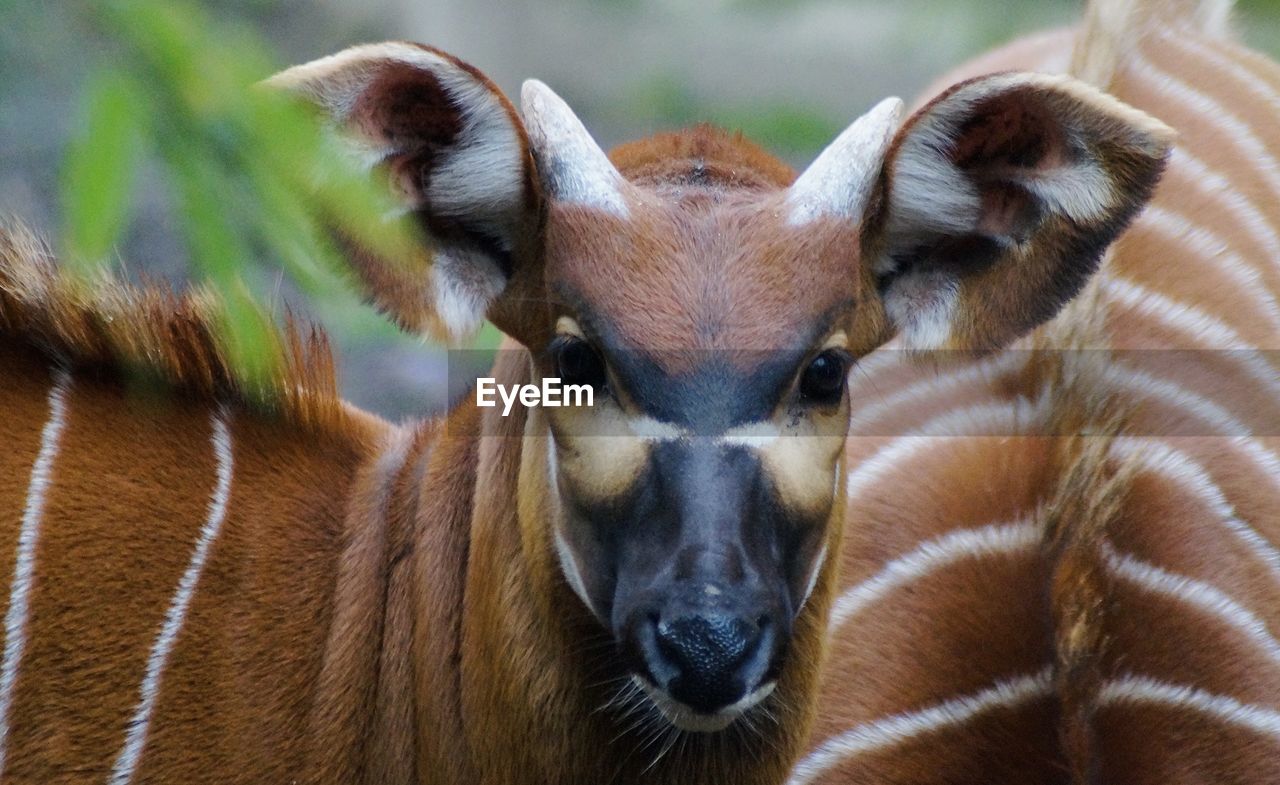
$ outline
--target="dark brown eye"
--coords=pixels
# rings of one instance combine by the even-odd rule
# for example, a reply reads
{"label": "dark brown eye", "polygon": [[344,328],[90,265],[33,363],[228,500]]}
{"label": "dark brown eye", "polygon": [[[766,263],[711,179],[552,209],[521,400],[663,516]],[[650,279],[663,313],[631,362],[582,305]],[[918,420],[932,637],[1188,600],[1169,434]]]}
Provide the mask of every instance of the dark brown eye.
{"label": "dark brown eye", "polygon": [[587,341],[571,336],[559,336],[552,342],[551,351],[557,365],[559,376],[563,385],[588,385],[597,389],[603,389],[606,383],[606,375],[604,362],[598,353]]}
{"label": "dark brown eye", "polygon": [[799,390],[804,401],[820,404],[827,404],[837,402],[843,394],[847,370],[847,361],[844,355],[836,350],[827,350],[815,357],[804,371],[800,379]]}

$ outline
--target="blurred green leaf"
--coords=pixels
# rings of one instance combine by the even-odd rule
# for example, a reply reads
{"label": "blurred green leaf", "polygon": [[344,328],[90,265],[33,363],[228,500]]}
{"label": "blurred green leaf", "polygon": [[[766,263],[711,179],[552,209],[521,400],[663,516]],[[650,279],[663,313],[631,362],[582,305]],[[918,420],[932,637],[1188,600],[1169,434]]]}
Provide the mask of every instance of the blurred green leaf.
{"label": "blurred green leaf", "polygon": [[69,263],[78,271],[87,272],[103,264],[128,224],[132,202],[131,192],[147,131],[145,104],[141,91],[132,78],[116,69],[109,69],[98,73],[85,92],[85,121],[68,148],[62,174],[63,242]]}
{"label": "blurred green leaf", "polygon": [[183,217],[182,226],[193,263],[221,294],[221,327],[233,367],[249,389],[264,387],[268,380],[278,375],[280,361],[270,321],[244,284],[239,271],[250,255],[247,247],[227,217],[226,199],[233,196],[232,188],[214,161],[198,151],[172,144],[165,146],[165,160],[173,176]]}
{"label": "blurred green leaf", "polygon": [[225,343],[233,365],[245,389],[260,391],[270,389],[270,381],[281,377],[283,363],[275,325],[243,282],[237,277],[233,283],[220,287],[222,314],[221,322]]}
{"label": "blurred green leaf", "polygon": [[472,348],[476,350],[485,351],[497,351],[504,336],[502,332],[494,325],[490,322],[486,321],[474,341]]}
{"label": "blurred green leaf", "polygon": [[842,130],[840,126],[822,114],[795,106],[776,104],[753,110],[731,107],[712,111],[713,122],[724,127],[741,131],[750,139],[768,149],[774,149],[786,153],[813,153],[823,148]]}
{"label": "blurred green leaf", "polygon": [[694,95],[685,81],[669,74],[659,74],[641,82],[630,91],[625,102],[628,112],[654,118],[663,125],[678,127],[700,122],[708,122],[731,131],[741,131],[753,141],[780,153],[812,155],[827,144],[841,129],[840,125],[819,112],[796,105],[779,103],[753,103],[750,107],[702,101]]}
{"label": "blurred green leaf", "polygon": [[194,277],[206,281],[219,295],[219,327],[235,373],[251,388],[278,372],[279,346],[271,319],[246,282],[259,284],[283,267],[320,314],[337,317],[348,335],[385,336],[395,328],[358,299],[348,265],[333,241],[336,233],[363,245],[391,263],[422,266],[430,261],[431,253],[416,222],[402,217],[384,180],[360,167],[309,106],[259,84],[280,67],[270,48],[255,31],[192,0],[105,0],[84,7],[84,19],[102,34],[112,52],[111,61],[86,88],[87,118],[67,155],[64,180],[65,232],[69,256],[88,268],[105,262],[133,212],[132,174],[142,162],[156,166],[167,184]]}

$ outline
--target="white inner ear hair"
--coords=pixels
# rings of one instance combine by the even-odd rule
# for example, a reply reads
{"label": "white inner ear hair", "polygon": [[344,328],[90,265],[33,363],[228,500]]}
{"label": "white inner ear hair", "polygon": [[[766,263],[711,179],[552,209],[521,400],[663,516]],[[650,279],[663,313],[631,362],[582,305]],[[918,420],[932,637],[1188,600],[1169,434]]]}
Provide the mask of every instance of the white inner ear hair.
{"label": "white inner ear hair", "polygon": [[1110,180],[1097,162],[1089,158],[1079,157],[1066,165],[1043,171],[1025,171],[1011,173],[1010,180],[1022,186],[1036,198],[1045,204],[1049,211],[1063,214],[1080,223],[1085,223],[1104,218],[1114,205],[1114,193]]}
{"label": "white inner ear hair", "polygon": [[[963,171],[953,164],[950,155],[960,121],[970,112],[975,101],[962,95],[948,100],[948,106],[935,109],[908,128],[896,154],[890,173],[886,230],[889,250],[908,249],[944,236],[968,233],[976,227],[980,219],[981,201],[977,187]],[[896,271],[896,263],[890,253],[875,261],[874,272],[883,275]]]}
{"label": "white inner ear hair", "polygon": [[[1053,120],[1066,138],[1061,164],[1025,167],[991,165],[983,175],[1022,187],[1046,209],[1082,223],[1100,220],[1114,208],[1118,197],[1113,178],[1091,151],[1086,138],[1090,118],[1097,121],[1097,134],[1120,134],[1122,142],[1153,149],[1168,142],[1172,133],[1159,121],[1078,80],[1060,75],[1017,73],[981,79],[946,98],[908,128],[892,166],[886,231],[890,249],[910,249],[942,236],[972,232],[982,216],[978,186],[949,158],[959,129],[980,102],[1018,88],[1080,103],[1077,109]],[[877,259],[875,270],[880,275],[895,271],[892,257]]]}
{"label": "white inner ear hair", "polygon": [[496,262],[485,253],[459,246],[442,246],[436,249],[430,273],[434,297],[435,315],[444,337],[451,343],[457,344],[473,336],[482,325],[488,309],[505,287],[506,279]]}
{"label": "white inner ear hair", "polygon": [[403,63],[431,74],[460,110],[461,130],[451,146],[437,155],[423,194],[403,192],[408,211],[427,203],[442,217],[457,219],[494,239],[505,250],[510,250],[524,203],[525,145],[516,119],[495,90],[448,58],[427,49],[399,42],[355,46],[333,55],[286,70],[267,81],[269,85],[305,95],[325,107],[356,164],[368,170],[403,150],[359,133],[357,129],[342,130],[361,95],[372,86],[387,63]]}
{"label": "white inner ear hair", "polygon": [[958,281],[942,272],[934,271],[907,273],[894,280],[887,289],[884,300],[887,314],[898,330],[904,349],[919,351],[944,348],[951,336],[952,326],[959,298]]}
{"label": "white inner ear hair", "polygon": [[462,129],[448,152],[437,157],[437,166],[430,172],[427,196],[433,210],[443,217],[455,218],[497,240],[505,252],[512,249],[520,218],[524,208],[525,145],[515,119],[502,101],[487,84],[478,81],[469,73],[437,57],[448,68],[433,72],[461,110]]}

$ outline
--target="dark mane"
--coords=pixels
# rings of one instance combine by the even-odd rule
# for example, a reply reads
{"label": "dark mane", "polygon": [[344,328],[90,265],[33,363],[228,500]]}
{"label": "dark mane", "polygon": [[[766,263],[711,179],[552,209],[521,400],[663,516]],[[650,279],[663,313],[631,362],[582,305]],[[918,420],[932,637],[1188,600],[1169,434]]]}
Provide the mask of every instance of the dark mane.
{"label": "dark mane", "polygon": [[342,423],[344,407],[337,393],[333,361],[327,337],[321,329],[289,319],[282,329],[269,329],[264,359],[273,371],[250,381],[235,371],[223,332],[216,327],[219,300],[213,292],[202,287],[180,295],[164,285],[132,286],[105,275],[90,283],[59,269],[47,247],[24,228],[0,228],[0,340],[26,345],[56,362],[75,367],[95,366],[119,371],[141,373],[192,396],[221,401],[235,401],[309,427],[323,427]]}

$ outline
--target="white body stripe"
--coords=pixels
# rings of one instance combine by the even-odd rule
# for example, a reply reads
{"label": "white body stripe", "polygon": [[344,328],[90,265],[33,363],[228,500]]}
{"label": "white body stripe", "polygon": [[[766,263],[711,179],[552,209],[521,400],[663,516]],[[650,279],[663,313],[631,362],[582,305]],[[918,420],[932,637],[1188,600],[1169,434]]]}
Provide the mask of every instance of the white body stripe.
{"label": "white body stripe", "polygon": [[1269,259],[1280,259],[1280,237],[1255,202],[1239,191],[1228,179],[1183,148],[1175,146],[1171,153],[1170,164],[1171,168],[1185,169],[1192,180],[1208,192],[1233,214],[1237,215],[1246,231],[1262,246]]}
{"label": "white body stripe", "polygon": [[1035,550],[1041,539],[1041,529],[1029,521],[958,530],[920,544],[916,549],[887,563],[879,573],[845,592],[834,603],[829,628],[831,633],[848,620],[892,591],[922,578],[937,570],[962,560],[996,555],[1029,553]]}
{"label": "white body stripe", "polygon": [[1180,710],[1189,710],[1209,715],[1223,722],[1269,736],[1280,743],[1280,712],[1261,706],[1246,704],[1228,696],[1213,694],[1191,686],[1170,684],[1144,676],[1130,675],[1104,683],[1096,699],[1099,706],[1112,706],[1128,704],[1154,704]]}
{"label": "white body stripe", "polygon": [[1122,278],[1110,278],[1102,283],[1103,292],[1112,301],[1181,332],[1203,346],[1228,353],[1231,358],[1241,364],[1251,377],[1280,400],[1280,374],[1255,347],[1251,345],[1237,332],[1225,323],[1196,307],[1169,298],[1162,294]]}
{"label": "white body stripe", "polygon": [[115,763],[109,782],[113,785],[125,785],[131,781],[145,744],[148,728],[158,695],[160,679],[182,627],[210,549],[217,537],[226,515],[233,474],[233,460],[231,440],[225,410],[220,410],[211,415],[211,441],[217,465],[216,485],[211,495],[207,517],[200,531],[191,560],[180,581],[166,613],[161,630],[152,648],[140,688],[140,701],[127,727],[125,743]]}
{"label": "white body stripe", "polygon": [[1214,98],[1188,85],[1142,58],[1135,56],[1129,62],[1135,73],[1141,76],[1146,84],[1182,105],[1202,118],[1212,118],[1223,129],[1217,138],[1224,144],[1233,146],[1240,152],[1239,160],[1249,161],[1267,183],[1272,192],[1280,198],[1280,179],[1277,175],[1276,158],[1269,153],[1265,144],[1248,124]]}
{"label": "white body stripe", "polygon": [[912,356],[905,348],[901,336],[895,335],[892,339],[858,361],[851,370],[854,379],[874,380],[879,374],[912,362]]}
{"label": "white body stripe", "polygon": [[1275,487],[1280,488],[1280,458],[1260,441],[1252,436],[1246,426],[1217,404],[1172,382],[1116,364],[1103,371],[1111,383],[1136,392],[1145,397],[1160,400],[1180,412],[1191,415],[1213,426],[1215,430],[1209,431],[1209,435],[1223,438],[1225,442],[1238,447],[1271,478]]}
{"label": "white body stripe", "polygon": [[1111,453],[1121,460],[1136,459],[1144,469],[1163,476],[1176,482],[1179,487],[1192,493],[1214,512],[1232,534],[1242,541],[1269,570],[1280,586],[1280,550],[1251,525],[1239,517],[1221,489],[1203,466],[1184,453],[1162,442],[1145,440],[1119,440],[1111,445]]}
{"label": "white body stripe", "polygon": [[1250,264],[1232,250],[1230,244],[1220,236],[1180,215],[1155,205],[1151,205],[1138,216],[1135,223],[1162,236],[1203,260],[1213,262],[1214,272],[1234,281],[1233,290],[1242,295],[1247,292],[1259,301],[1258,306],[1269,321],[1273,332],[1280,332],[1280,306],[1268,288],[1258,267]]}
{"label": "white body stripe", "polygon": [[874,454],[862,460],[849,472],[846,488],[847,499],[855,500],[896,467],[924,451],[938,446],[938,436],[1009,436],[1021,433],[1043,415],[1042,405],[1046,401],[1033,402],[1021,399],[1011,401],[997,401],[947,411],[930,420],[909,434],[898,437],[887,443]]}
{"label": "white body stripe", "polygon": [[1102,554],[1109,569],[1115,574],[1151,592],[1167,596],[1194,607],[1232,627],[1249,639],[1276,664],[1280,666],[1280,643],[1271,633],[1262,619],[1231,596],[1208,583],[1188,576],[1176,574],[1127,554],[1119,553],[1107,542],[1102,547]]}
{"label": "white body stripe", "polygon": [[880,419],[900,414],[914,404],[960,390],[979,381],[988,382],[999,376],[1013,373],[1027,361],[1026,352],[1012,351],[998,354],[990,358],[967,365],[958,370],[923,378],[892,390],[887,394],[873,387],[868,392],[867,396],[851,410],[850,427],[852,432],[861,434],[876,433],[868,427]]}
{"label": "white body stripe", "polygon": [[1257,439],[1249,437],[1234,438],[1227,442],[1239,448],[1249,456],[1251,460],[1264,470],[1265,476],[1271,480],[1272,487],[1280,489],[1280,457],[1266,447]]}
{"label": "white body stripe", "polygon": [[53,382],[48,396],[49,416],[42,431],[40,446],[31,474],[18,541],[14,572],[5,620],[5,644],[0,673],[0,775],[4,773],[9,729],[9,718],[17,676],[26,642],[26,628],[39,534],[48,489],[52,482],[53,465],[60,447],[60,438],[66,423],[66,395],[71,383],[70,372],[59,369],[53,372]]}
{"label": "white body stripe", "polygon": [[933,706],[884,718],[857,727],[829,739],[797,764],[788,785],[805,785],[845,759],[901,743],[922,734],[961,724],[983,713],[994,709],[1015,707],[1050,695],[1053,689],[1052,666],[1047,666],[1040,672],[997,682],[992,686],[972,694],[953,698]]}
{"label": "white body stripe", "polygon": [[[1160,323],[1174,328],[1186,335],[1202,346],[1225,351],[1257,351],[1255,347],[1246,340],[1234,329],[1221,320],[1198,307],[1169,297],[1156,290],[1122,277],[1110,276],[1101,281],[1102,292],[1112,301]],[[1276,383],[1274,372],[1267,368],[1266,373],[1258,377],[1272,384]]]}
{"label": "white body stripe", "polygon": [[1254,94],[1254,98],[1264,105],[1276,106],[1280,104],[1280,93],[1273,86],[1250,71],[1220,54],[1212,47],[1198,40],[1193,36],[1178,34],[1166,30],[1159,33],[1159,37],[1162,43],[1182,50],[1208,61],[1216,67],[1228,73],[1236,80]]}
{"label": "white body stripe", "polygon": [[[901,488],[975,484],[966,502],[1031,481],[1039,492],[1070,490],[1074,481],[1066,462],[1051,465],[1048,477],[1014,468],[1007,484],[982,471],[980,450],[953,450],[947,440],[919,437],[916,422],[1007,404],[1009,395],[1057,395],[1051,415],[1083,415],[1083,437],[1099,436],[1112,447],[1104,466],[1135,465],[1139,480],[1098,525],[1156,535],[1209,537],[1217,544],[1205,553],[1184,542],[1185,561],[1163,560],[1142,550],[1089,549],[1090,574],[1065,573],[1105,595],[1098,609],[1051,603],[1055,655],[1074,667],[1078,655],[1105,671],[1078,681],[1072,669],[1015,679],[999,634],[1019,635],[1017,628],[992,630],[995,670],[980,677],[988,687],[956,686],[954,666],[988,667],[958,655],[954,641],[924,637],[911,653],[910,672],[887,682],[846,671],[857,661],[837,662],[826,720],[845,721],[814,741],[789,783],[835,782],[875,770],[955,773],[937,767],[953,750],[968,763],[1005,762],[1000,750],[1028,741],[1040,730],[1013,728],[990,736],[991,721],[1013,716],[1006,707],[996,718],[975,715],[1039,695],[1043,702],[1020,704],[1059,733],[1090,732],[1089,709],[1109,707],[1120,720],[1159,727],[1184,719],[1219,724],[1234,737],[1259,734],[1238,745],[1201,744],[1177,760],[1152,749],[1169,774],[1240,772],[1249,783],[1267,778],[1250,762],[1280,755],[1280,708],[1266,681],[1280,672],[1280,622],[1272,602],[1280,590],[1280,534],[1275,530],[1272,498],[1280,489],[1280,444],[1275,437],[1273,407],[1280,393],[1280,213],[1280,153],[1274,135],[1280,73],[1267,58],[1235,49],[1221,28],[1229,0],[1195,0],[1166,8],[1149,0],[1095,0],[1090,11],[1113,15],[1068,45],[1013,51],[964,72],[964,76],[1037,66],[1071,50],[1079,66],[1114,43],[1114,87],[1120,98],[1182,127],[1163,184],[1095,279],[1102,302],[1083,298],[1051,328],[995,356],[943,374],[924,371],[879,380],[865,360],[859,368],[868,376],[851,416],[850,522],[862,514],[882,525],[900,516],[912,535],[905,554],[862,543],[847,565],[878,557],[833,604],[830,635],[879,651],[906,611],[896,605],[915,590],[973,592],[969,570],[1010,563],[1039,540],[1028,525],[945,531],[955,524],[899,499]],[[1158,611],[1187,624],[1191,647],[1221,646],[1221,655],[1185,664],[1201,673],[1173,680],[1168,653],[1114,650],[1106,638],[1107,600],[1122,601],[1149,626]],[[982,367],[1042,346],[1069,354],[1081,346],[1105,360],[1073,367],[1071,357],[1051,357],[1022,375],[986,377]],[[1124,779],[1131,764],[1086,747],[1066,753],[1072,771],[1091,767],[1101,778]],[[1067,759],[990,766],[995,779],[1037,779],[1030,766],[1061,775]],[[1232,662],[1250,664],[1260,681],[1204,689]],[[1180,523],[1149,517],[1133,501],[1161,498],[1186,516]],[[1091,408],[1100,400],[1116,401],[1117,431],[1101,427]],[[1079,693],[1094,693],[1079,719],[1060,710]],[[1060,421],[1046,416],[991,433],[1010,435]],[[1163,360],[1181,351],[1209,361],[1179,367]],[[1197,7],[1190,29],[1160,27]],[[1115,654],[1132,674],[1097,660],[1099,651]],[[1058,432],[1046,431],[1045,455],[1058,450]],[[859,442],[861,433],[891,438]]]}
{"label": "white body stripe", "polygon": [[1209,426],[1207,430],[1185,435],[1224,437],[1246,437],[1250,435],[1250,429],[1220,405],[1169,380],[1119,364],[1105,367],[1102,373],[1103,377],[1114,386],[1134,393],[1140,398],[1148,398],[1163,402],[1176,412],[1194,417]]}

